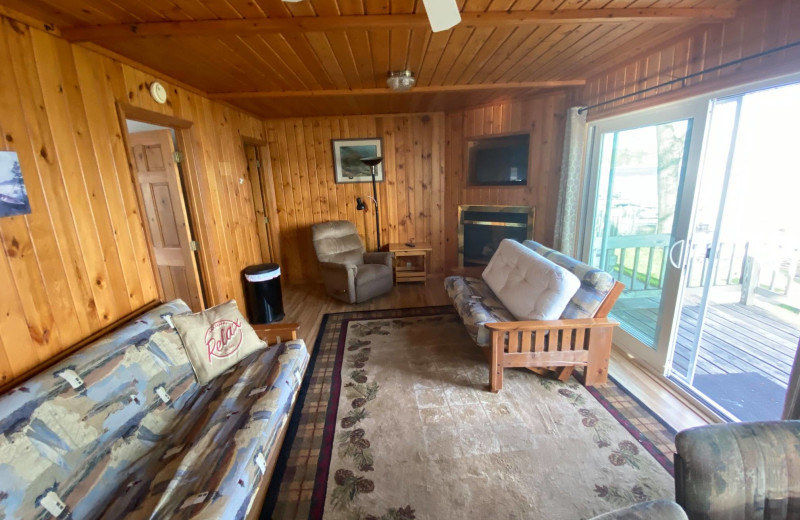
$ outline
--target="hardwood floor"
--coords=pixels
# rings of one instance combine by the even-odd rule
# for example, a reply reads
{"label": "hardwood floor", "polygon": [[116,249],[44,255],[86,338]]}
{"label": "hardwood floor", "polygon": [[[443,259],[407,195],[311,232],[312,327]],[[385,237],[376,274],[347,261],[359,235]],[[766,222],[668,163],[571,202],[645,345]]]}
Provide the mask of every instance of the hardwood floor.
{"label": "hardwood floor", "polygon": [[434,277],[429,279],[427,284],[400,284],[387,294],[359,304],[348,304],[328,296],[325,292],[322,284],[287,285],[283,287],[285,322],[296,322],[300,324],[299,337],[304,339],[309,348],[313,347],[324,314],[340,312],[446,305],[451,304],[443,285],[443,279]]}
{"label": "hardwood floor", "polygon": [[704,412],[691,402],[690,398],[684,393],[677,389],[675,385],[664,378],[658,376],[640,365],[615,346],[612,351],[609,369],[609,374],[677,431],[716,422],[714,418]]}
{"label": "hardwood floor", "polygon": [[[288,285],[283,287],[284,308],[286,315],[284,322],[296,322],[300,324],[299,337],[304,339],[309,348],[313,348],[324,314],[351,311],[446,305],[451,303],[444,289],[442,278],[433,277],[428,279],[427,285],[419,284],[402,284],[396,287],[388,294],[360,304],[347,304],[327,296],[321,284]],[[687,399],[677,394],[665,383],[661,382],[657,376],[651,374],[614,348],[609,373],[626,388],[635,394],[637,398],[677,430],[708,423],[709,421],[688,403]]]}

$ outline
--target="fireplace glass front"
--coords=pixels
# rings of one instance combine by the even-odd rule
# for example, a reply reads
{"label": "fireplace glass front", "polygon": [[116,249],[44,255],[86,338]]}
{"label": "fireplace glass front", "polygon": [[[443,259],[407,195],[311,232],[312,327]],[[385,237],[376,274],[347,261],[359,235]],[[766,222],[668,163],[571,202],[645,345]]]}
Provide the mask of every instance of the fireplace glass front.
{"label": "fireplace glass front", "polygon": [[468,205],[459,207],[459,265],[462,267],[487,265],[499,244],[505,238],[521,241],[532,238],[534,211],[532,207],[524,206],[489,206]]}

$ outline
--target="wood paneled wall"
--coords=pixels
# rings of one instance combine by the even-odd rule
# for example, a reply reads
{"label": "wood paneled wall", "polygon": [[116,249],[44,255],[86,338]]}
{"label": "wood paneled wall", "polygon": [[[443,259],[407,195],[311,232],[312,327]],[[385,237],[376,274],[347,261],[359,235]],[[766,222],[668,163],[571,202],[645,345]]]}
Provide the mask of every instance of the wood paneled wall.
{"label": "wood paneled wall", "polygon": [[[445,266],[449,270],[458,266],[457,249],[458,206],[466,204],[511,205],[526,205],[535,207],[534,239],[548,246],[553,244],[567,102],[567,93],[560,91],[520,101],[505,102],[447,114],[446,141],[446,180],[445,211],[446,249]],[[530,132],[530,166],[527,185],[511,187],[469,187],[467,181],[467,142],[473,138],[522,131]]]}
{"label": "wood paneled wall", "polygon": [[[368,250],[375,250],[375,228],[373,204],[367,197],[372,195],[371,183],[335,184],[334,177],[331,139],[381,137],[383,144],[385,181],[378,184],[382,243],[405,242],[411,238],[432,244],[433,250],[430,256],[431,272],[441,273],[443,269],[445,227],[443,215],[444,193],[444,137],[445,117],[443,113],[405,115],[279,119],[266,121],[270,159],[268,174],[274,182],[280,226],[282,267],[289,283],[319,279],[318,266],[311,241],[311,224],[332,220],[348,220],[355,223]],[[356,211],[356,197],[362,197],[367,204],[367,211]]]}
{"label": "wood paneled wall", "polygon": [[[657,85],[664,82],[791,43],[800,41],[800,3],[795,0],[770,0],[761,2],[750,2],[735,19],[720,25],[709,25],[672,40],[657,51],[643,54],[624,64],[610,69],[589,79],[579,95],[580,104],[591,105]],[[594,119],[729,87],[735,85],[800,71],[800,46],[789,49],[705,74],[589,111],[589,118]]]}
{"label": "wood paneled wall", "polygon": [[236,297],[242,305],[240,268],[261,260],[241,137],[264,138],[263,122],[164,81],[170,102],[159,106],[147,95],[147,87],[154,78],[138,69],[5,18],[0,18],[0,134],[3,138],[0,149],[17,151],[33,212],[29,215],[0,219],[0,372],[0,385],[60,354],[63,350],[158,298],[143,226],[136,199],[136,185],[130,171],[116,106],[118,100],[150,110],[192,121],[190,153],[196,167],[187,172],[185,181],[198,197],[195,234],[200,242],[202,269],[206,272],[208,304],[214,304]]}

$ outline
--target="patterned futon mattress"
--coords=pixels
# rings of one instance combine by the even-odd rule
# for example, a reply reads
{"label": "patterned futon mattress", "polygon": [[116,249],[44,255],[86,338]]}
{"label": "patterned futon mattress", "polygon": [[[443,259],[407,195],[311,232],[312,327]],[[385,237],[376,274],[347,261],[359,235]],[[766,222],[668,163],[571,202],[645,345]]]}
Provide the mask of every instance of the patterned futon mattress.
{"label": "patterned futon mattress", "polygon": [[242,518],[251,506],[267,460],[293,402],[309,360],[304,342],[291,341],[257,352],[204,387],[198,385],[180,339],[163,316],[190,311],[179,299],[159,307],[31,379],[0,398],[0,518],[70,518],[77,519],[114,518]]}

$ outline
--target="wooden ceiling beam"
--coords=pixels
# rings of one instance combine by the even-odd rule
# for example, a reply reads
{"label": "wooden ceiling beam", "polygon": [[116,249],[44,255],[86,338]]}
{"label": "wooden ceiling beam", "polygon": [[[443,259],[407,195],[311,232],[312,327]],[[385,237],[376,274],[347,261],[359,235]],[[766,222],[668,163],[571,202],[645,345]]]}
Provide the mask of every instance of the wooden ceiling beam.
{"label": "wooden ceiling beam", "polygon": [[[66,39],[74,42],[111,40],[150,37],[213,36],[255,33],[290,33],[319,32],[356,29],[408,29],[430,26],[426,14],[392,14],[381,15],[308,16],[289,18],[277,18],[162,22],[72,27],[61,27],[61,34]],[[632,22],[669,23],[706,23],[723,22],[736,17],[736,9],[682,8],[611,8],[607,9],[569,9],[549,11],[505,12],[462,12],[462,22],[456,27],[513,27],[548,24],[610,23]]]}
{"label": "wooden ceiling beam", "polygon": [[489,90],[526,89],[549,88],[559,88],[576,87],[585,85],[586,80],[580,79],[578,80],[558,80],[509,83],[477,84],[448,85],[426,86],[415,87],[407,91],[398,92],[385,88],[338,89],[334,90],[277,91],[237,92],[211,93],[207,94],[210,99],[219,100],[264,99],[300,98],[347,96],[394,95],[429,93],[441,93]]}
{"label": "wooden ceiling beam", "polygon": [[6,6],[0,5],[0,15],[7,18],[44,31],[57,36],[61,36],[59,29],[52,24],[44,22],[36,18],[20,12]]}

